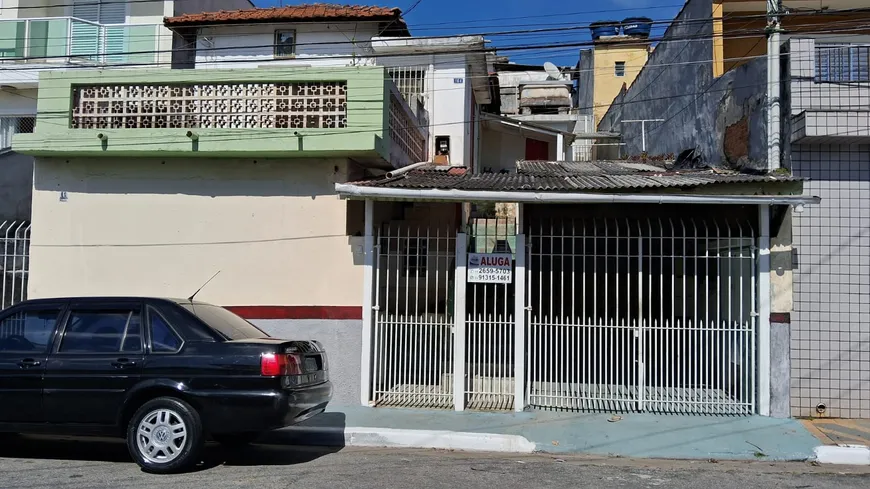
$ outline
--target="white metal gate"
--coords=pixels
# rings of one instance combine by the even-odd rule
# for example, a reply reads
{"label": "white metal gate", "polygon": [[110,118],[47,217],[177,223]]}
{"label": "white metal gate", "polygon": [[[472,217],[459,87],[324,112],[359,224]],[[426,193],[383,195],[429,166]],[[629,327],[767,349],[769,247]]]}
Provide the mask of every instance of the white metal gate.
{"label": "white metal gate", "polygon": [[529,271],[527,277],[527,356],[526,396],[530,406],[578,410],[637,410],[663,412],[735,414],[753,413],[756,405],[756,245],[751,222],[674,219],[557,219],[532,222],[528,228]]}
{"label": "white metal gate", "polygon": [[27,288],[30,262],[29,254],[31,223],[26,221],[4,221],[0,226],[0,239],[2,239],[2,267],[3,272],[2,297],[0,301],[0,309],[4,309],[24,300],[27,298]]}
{"label": "white metal gate", "polygon": [[[466,284],[465,355],[465,378],[466,408],[481,410],[513,410],[515,390],[514,361],[515,324],[514,319],[514,284],[470,283]],[[473,218],[468,227],[468,253],[505,253],[512,254],[516,246],[516,224],[514,219],[498,218]]]}
{"label": "white metal gate", "polygon": [[414,228],[406,226],[391,226],[375,234],[373,351],[372,360],[372,398],[375,405],[426,408],[453,408],[453,333],[454,319],[452,302],[454,284],[456,232],[444,229]]}

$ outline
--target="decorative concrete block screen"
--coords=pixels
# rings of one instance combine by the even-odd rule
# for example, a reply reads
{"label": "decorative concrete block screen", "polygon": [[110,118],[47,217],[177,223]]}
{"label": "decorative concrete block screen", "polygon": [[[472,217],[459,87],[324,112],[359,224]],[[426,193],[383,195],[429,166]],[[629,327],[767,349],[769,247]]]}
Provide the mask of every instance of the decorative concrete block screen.
{"label": "decorative concrete block screen", "polygon": [[347,128],[347,85],[345,81],[323,82],[249,83],[113,85],[74,86],[71,128],[84,129],[117,128],[301,128]]}
{"label": "decorative concrete block screen", "polygon": [[418,125],[412,118],[410,114],[403,109],[403,104],[396,95],[391,95],[390,102],[390,112],[389,127],[392,142],[400,147],[403,152],[411,159],[413,163],[426,161],[427,150],[426,145],[426,140],[420,131]]}

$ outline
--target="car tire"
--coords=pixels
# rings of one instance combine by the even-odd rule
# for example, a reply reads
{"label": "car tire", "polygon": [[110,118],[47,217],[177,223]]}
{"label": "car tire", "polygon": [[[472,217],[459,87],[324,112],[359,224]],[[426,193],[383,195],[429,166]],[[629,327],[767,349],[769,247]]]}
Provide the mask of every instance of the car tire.
{"label": "car tire", "polygon": [[213,440],[218,443],[227,448],[240,448],[252,444],[259,438],[261,434],[257,432],[247,432],[243,433],[236,433],[216,434],[212,435]]}
{"label": "car tire", "polygon": [[130,454],[136,463],[146,472],[158,474],[176,473],[192,467],[198,462],[204,443],[201,419],[196,410],[183,400],[170,397],[160,397],[147,402],[138,409],[131,419],[127,429],[127,444]]}

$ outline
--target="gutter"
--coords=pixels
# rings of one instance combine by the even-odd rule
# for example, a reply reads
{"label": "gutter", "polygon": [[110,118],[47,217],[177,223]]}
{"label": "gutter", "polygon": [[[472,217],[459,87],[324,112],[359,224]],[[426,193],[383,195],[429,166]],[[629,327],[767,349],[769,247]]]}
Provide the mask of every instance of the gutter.
{"label": "gutter", "polygon": [[671,204],[770,205],[791,205],[798,206],[820,204],[821,198],[814,196],[784,195],[772,196],[744,195],[691,195],[669,194],[630,194],[570,193],[475,191],[455,190],[378,188],[336,183],[334,189],[343,199],[394,200],[415,200],[461,202],[547,203],[551,204],[568,203],[614,203]]}

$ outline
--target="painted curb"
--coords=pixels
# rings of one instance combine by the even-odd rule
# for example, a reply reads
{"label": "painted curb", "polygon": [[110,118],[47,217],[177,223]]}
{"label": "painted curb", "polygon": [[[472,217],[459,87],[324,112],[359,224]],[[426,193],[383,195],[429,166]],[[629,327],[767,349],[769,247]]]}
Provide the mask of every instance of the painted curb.
{"label": "painted curb", "polygon": [[823,464],[854,465],[870,465],[870,447],[863,445],[840,445],[838,446],[817,446],[814,450],[817,462]]}
{"label": "painted curb", "polygon": [[355,447],[413,448],[512,453],[534,453],[536,444],[519,435],[427,430],[356,427],[333,428],[329,427],[305,427],[297,426],[280,431],[292,432],[296,443],[315,445],[333,445],[343,437],[344,446]]}

